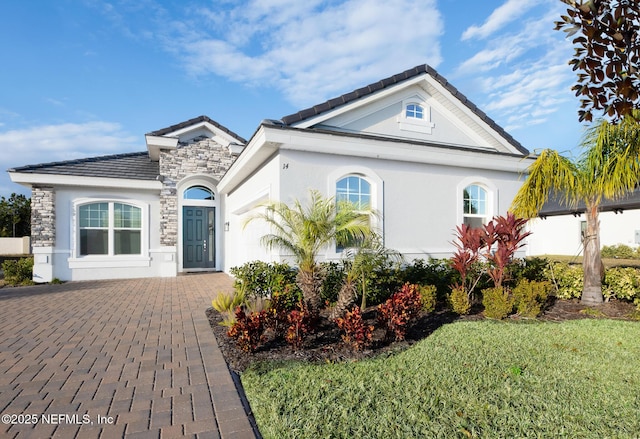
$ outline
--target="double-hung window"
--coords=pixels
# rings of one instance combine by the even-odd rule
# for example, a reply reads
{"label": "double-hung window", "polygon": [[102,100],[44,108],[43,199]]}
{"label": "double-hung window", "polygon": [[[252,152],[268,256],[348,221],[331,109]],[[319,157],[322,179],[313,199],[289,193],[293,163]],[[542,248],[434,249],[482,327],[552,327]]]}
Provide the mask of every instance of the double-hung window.
{"label": "double-hung window", "polygon": [[116,202],[96,202],[78,206],[79,222],[79,252],[80,256],[97,255],[140,255],[142,247],[142,208],[133,205]]}

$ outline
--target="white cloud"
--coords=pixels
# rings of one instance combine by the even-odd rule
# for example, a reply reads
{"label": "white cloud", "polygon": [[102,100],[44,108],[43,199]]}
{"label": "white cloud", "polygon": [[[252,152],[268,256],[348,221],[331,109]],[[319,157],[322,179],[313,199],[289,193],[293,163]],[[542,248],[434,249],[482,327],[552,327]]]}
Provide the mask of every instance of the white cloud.
{"label": "white cloud", "polygon": [[72,159],[83,157],[132,151],[144,151],[143,141],[137,136],[133,136],[123,131],[120,125],[115,123],[97,121],[84,123],[68,123],[56,125],[45,125],[0,132],[0,162],[6,167],[10,167]]}
{"label": "white cloud", "polygon": [[441,62],[439,39],[443,26],[441,17],[433,0],[414,2],[410,0],[351,0],[332,2],[317,0],[302,2],[295,0],[242,1],[232,9],[224,11],[200,11],[200,17],[206,17],[209,31],[205,33],[179,22],[173,27],[178,36],[167,37],[165,41],[167,48],[185,60],[188,71],[197,76],[215,74],[240,83],[259,85],[268,84],[280,89],[288,100],[298,106],[310,105],[420,64],[428,63],[435,67]]}
{"label": "white cloud", "polygon": [[482,39],[487,37],[514,21],[531,10],[531,6],[524,3],[520,0],[509,0],[494,10],[484,23],[480,26],[472,25],[463,32],[461,40],[465,41],[474,38]]}
{"label": "white cloud", "polygon": [[566,63],[571,54],[571,47],[563,41],[563,35],[553,30],[553,21],[558,18],[562,7],[545,0],[541,3],[545,8],[536,13],[529,12],[517,25],[502,29],[511,19],[507,19],[505,14],[511,8],[516,8],[510,0],[495,11],[482,27],[469,27],[463,35],[463,40],[473,37],[485,37],[492,35],[477,53],[460,63],[456,70],[456,76],[471,77],[482,71],[482,79],[473,79],[484,100],[477,103],[503,125],[506,130],[511,131],[548,122],[550,117],[571,100],[570,84],[574,75]]}

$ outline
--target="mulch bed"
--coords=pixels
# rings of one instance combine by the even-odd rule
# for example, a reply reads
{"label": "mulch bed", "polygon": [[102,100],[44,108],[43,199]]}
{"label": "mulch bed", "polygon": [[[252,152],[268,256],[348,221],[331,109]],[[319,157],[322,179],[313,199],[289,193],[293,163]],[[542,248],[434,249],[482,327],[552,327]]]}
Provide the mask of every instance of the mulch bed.
{"label": "mulch bed", "polygon": [[[484,319],[480,308],[473,309],[470,315],[460,316],[446,309],[440,309],[433,313],[421,316],[417,322],[410,328],[404,341],[397,342],[385,340],[384,330],[376,327],[373,336],[373,346],[362,352],[356,352],[342,342],[340,331],[335,324],[328,321],[325,314],[321,314],[320,321],[316,332],[308,336],[301,350],[295,352],[284,340],[269,340],[254,353],[249,354],[240,350],[233,339],[227,336],[227,328],[218,323],[223,320],[218,312],[210,308],[206,313],[223,355],[230,369],[234,372],[241,373],[252,363],[262,361],[273,361],[294,360],[312,362],[328,362],[353,361],[380,355],[388,355],[405,349],[428,336],[442,325],[456,321]],[[548,302],[543,314],[538,320],[557,322],[576,319],[593,318],[629,319],[629,315],[634,311],[635,305],[625,302],[613,301],[594,307],[583,306],[579,300],[552,300]],[[372,307],[365,310],[363,318],[367,324],[376,326],[376,309]],[[584,312],[586,307],[596,311]],[[516,315],[511,319],[519,319]]]}

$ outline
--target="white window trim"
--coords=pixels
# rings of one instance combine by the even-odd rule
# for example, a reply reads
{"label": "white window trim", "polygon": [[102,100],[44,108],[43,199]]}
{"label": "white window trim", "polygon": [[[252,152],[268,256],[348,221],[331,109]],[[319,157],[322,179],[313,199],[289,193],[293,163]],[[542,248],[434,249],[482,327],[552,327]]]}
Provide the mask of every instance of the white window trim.
{"label": "white window trim", "polygon": [[[178,195],[178,248],[177,252],[178,262],[178,272],[184,272],[183,261],[183,206],[190,206],[211,207],[215,208],[214,224],[215,232],[215,255],[216,265],[214,270],[220,270],[222,266],[222,259],[223,255],[222,248],[222,236],[224,233],[221,222],[222,215],[221,208],[220,195],[216,185],[218,181],[207,175],[201,174],[195,174],[184,178],[177,183],[176,188]],[[194,186],[201,186],[207,188],[213,193],[214,200],[206,200],[184,199],[184,190]],[[198,271],[190,269],[188,271]]]}
{"label": "white window trim", "polygon": [[[331,197],[336,197],[336,188],[337,182],[346,177],[351,176],[357,176],[366,180],[370,184],[371,194],[370,198],[371,204],[370,208],[376,213],[372,219],[372,227],[382,238],[384,243],[384,207],[383,200],[384,188],[383,181],[374,171],[369,168],[361,166],[343,166],[332,171],[327,178],[327,192]],[[325,259],[332,260],[339,259],[343,256],[343,252],[336,252],[336,245],[329,245],[325,254]]]}
{"label": "white window trim", "polygon": [[[150,266],[149,247],[149,204],[135,200],[112,198],[81,198],[72,201],[71,224],[71,232],[72,248],[71,255],[68,259],[69,268],[110,268],[133,267],[146,267]],[[79,207],[85,205],[94,203],[109,203],[110,216],[109,239],[109,255],[80,255],[80,246]],[[113,254],[112,232],[113,228],[112,217],[112,207],[113,203],[127,204],[141,209],[141,254],[135,255],[117,255]]]}
{"label": "white window trim", "polygon": [[[436,126],[431,120],[431,108],[423,97],[419,96],[412,96],[412,97],[402,100],[401,113],[397,118],[400,130],[413,132],[417,132],[425,134],[432,134],[432,129]],[[423,117],[422,119],[411,117],[407,117],[406,113],[408,105],[419,105],[423,110]]]}
{"label": "white window trim", "polygon": [[[489,180],[483,177],[469,177],[464,179],[457,185],[456,192],[456,201],[457,205],[456,212],[456,226],[463,224],[465,217],[470,217],[485,218],[487,222],[497,215],[498,209],[498,190],[496,185]],[[466,215],[463,208],[464,202],[464,189],[472,185],[476,185],[482,188],[486,191],[486,208],[487,210],[485,215],[474,215],[472,214]]]}

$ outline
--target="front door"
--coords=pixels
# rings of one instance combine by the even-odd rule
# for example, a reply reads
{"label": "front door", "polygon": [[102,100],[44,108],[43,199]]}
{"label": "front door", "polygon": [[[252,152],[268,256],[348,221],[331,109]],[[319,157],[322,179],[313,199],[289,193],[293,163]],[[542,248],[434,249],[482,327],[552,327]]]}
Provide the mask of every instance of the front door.
{"label": "front door", "polygon": [[183,268],[188,269],[198,269],[215,268],[215,207],[208,207],[183,206]]}

